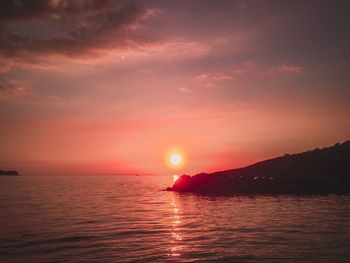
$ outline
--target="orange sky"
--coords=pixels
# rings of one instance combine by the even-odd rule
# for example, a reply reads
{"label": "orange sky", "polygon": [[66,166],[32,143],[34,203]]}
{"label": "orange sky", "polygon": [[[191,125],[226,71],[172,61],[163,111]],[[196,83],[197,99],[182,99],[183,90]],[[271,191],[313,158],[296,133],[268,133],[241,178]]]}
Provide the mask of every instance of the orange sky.
{"label": "orange sky", "polygon": [[[165,173],[198,173],[233,168],[289,152],[297,152],[329,145],[349,139],[350,132],[349,77],[349,39],[348,30],[349,19],[341,1],[336,5],[329,1],[185,1],[77,1],[45,1],[39,9],[29,8],[31,1],[22,1],[20,6],[11,5],[11,1],[0,3],[0,19],[0,143],[0,169],[16,169],[25,174]],[[186,164],[176,171],[166,164],[167,152],[178,148],[186,155]]]}

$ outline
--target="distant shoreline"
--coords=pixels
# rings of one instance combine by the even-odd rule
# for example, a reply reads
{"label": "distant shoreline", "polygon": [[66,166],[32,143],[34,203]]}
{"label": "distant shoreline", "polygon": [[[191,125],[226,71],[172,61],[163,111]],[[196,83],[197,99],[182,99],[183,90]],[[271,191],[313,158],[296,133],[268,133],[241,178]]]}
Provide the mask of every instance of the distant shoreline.
{"label": "distant shoreline", "polygon": [[13,170],[9,171],[0,170],[0,176],[16,176],[20,175],[18,172]]}

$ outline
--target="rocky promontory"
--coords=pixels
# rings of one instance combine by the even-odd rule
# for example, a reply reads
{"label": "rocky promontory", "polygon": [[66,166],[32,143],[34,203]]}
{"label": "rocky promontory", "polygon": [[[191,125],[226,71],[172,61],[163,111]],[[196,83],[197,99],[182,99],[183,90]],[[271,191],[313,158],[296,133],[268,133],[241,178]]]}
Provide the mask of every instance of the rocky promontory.
{"label": "rocky promontory", "polygon": [[253,164],[243,168],[234,169],[211,173],[203,173],[192,176],[184,175],[177,180],[172,187],[167,188],[168,191],[183,192],[189,192],[205,194],[227,195],[244,194],[250,195],[261,194],[326,194],[335,193],[337,194],[350,193],[350,140],[340,144],[338,143],[333,146],[321,149],[316,149],[309,151],[296,154],[286,154],[282,156]]}

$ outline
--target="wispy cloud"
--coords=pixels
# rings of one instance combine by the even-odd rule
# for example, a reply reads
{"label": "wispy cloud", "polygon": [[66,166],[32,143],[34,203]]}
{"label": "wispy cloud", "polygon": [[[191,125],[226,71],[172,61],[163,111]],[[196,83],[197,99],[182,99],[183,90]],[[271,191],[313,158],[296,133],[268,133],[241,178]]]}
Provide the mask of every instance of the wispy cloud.
{"label": "wispy cloud", "polygon": [[277,68],[278,71],[283,73],[298,74],[302,73],[304,70],[304,68],[299,66],[287,65],[284,64]]}
{"label": "wispy cloud", "polygon": [[192,85],[198,85],[205,86],[209,87],[217,85],[216,84],[232,80],[237,76],[241,75],[245,72],[244,71],[243,69],[237,69],[233,70],[224,72],[209,72],[200,74],[193,77],[191,81]]}
{"label": "wispy cloud", "polygon": [[3,78],[1,79],[0,80],[0,99],[10,98],[27,96],[31,96],[33,93],[32,91],[27,84],[20,81],[7,78]]}

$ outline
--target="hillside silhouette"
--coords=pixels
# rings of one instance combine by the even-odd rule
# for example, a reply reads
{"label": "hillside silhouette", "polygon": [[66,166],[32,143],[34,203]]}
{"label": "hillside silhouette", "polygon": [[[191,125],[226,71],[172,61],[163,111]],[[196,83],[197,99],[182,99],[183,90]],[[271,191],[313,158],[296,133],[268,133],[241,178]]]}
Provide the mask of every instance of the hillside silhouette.
{"label": "hillside silhouette", "polygon": [[296,154],[290,154],[256,163],[243,168],[234,169],[211,173],[202,173],[193,176],[183,175],[170,187],[166,190],[180,192],[190,192],[214,194],[322,194],[337,193],[341,194],[350,192],[350,140],[340,144],[338,143],[333,146],[321,149],[317,149]]}

